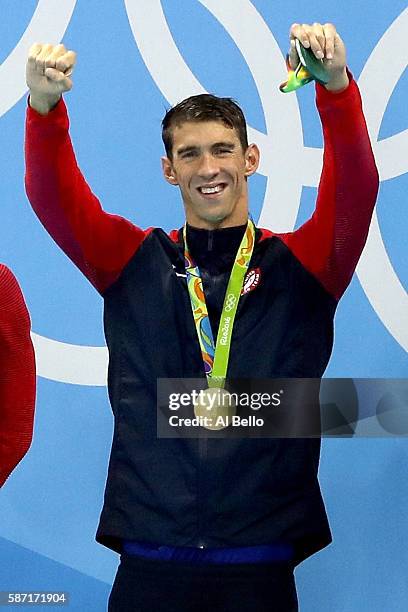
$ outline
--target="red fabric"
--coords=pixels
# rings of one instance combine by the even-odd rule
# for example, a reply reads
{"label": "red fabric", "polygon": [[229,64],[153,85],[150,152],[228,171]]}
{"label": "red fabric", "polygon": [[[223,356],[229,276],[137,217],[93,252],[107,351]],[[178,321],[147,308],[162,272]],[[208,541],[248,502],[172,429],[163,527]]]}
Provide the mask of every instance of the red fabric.
{"label": "red fabric", "polygon": [[92,192],[78,168],[68,131],[69,122],[64,101],[62,99],[47,116],[42,116],[29,106],[27,114],[26,137],[26,190],[32,206],[40,220],[58,244],[101,293],[116,280],[125,266],[151,229],[144,231],[120,216],[107,213],[102,210],[99,200]]}
{"label": "red fabric", "polygon": [[14,276],[6,266],[0,264],[0,486],[2,486],[12,471],[29,449],[32,440],[36,384],[34,351],[30,336],[30,318],[19,286]]}
{"label": "red fabric", "polygon": [[348,88],[339,94],[330,92],[320,85],[316,85],[317,96],[316,100],[323,127],[324,143],[323,169],[319,186],[315,212],[309,220],[294,232],[278,235],[285,243],[308,271],[314,275],[330,294],[338,300],[348,286],[365,244],[378,191],[379,179],[363,114],[360,94],[356,83],[349,74],[351,80]]}

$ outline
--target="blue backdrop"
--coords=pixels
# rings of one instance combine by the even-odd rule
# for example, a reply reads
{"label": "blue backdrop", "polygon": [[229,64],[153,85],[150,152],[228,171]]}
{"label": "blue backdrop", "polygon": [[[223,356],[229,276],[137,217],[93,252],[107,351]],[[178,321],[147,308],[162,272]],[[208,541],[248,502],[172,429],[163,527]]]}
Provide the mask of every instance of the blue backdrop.
{"label": "blue backdrop", "polygon": [[[24,68],[28,49],[33,42],[61,42],[78,52],[73,91],[66,96],[71,119],[71,132],[80,166],[106,210],[124,215],[142,227],[159,225],[168,230],[182,225],[183,212],[179,194],[162,180],[159,159],[162,153],[160,122],[166,108],[186,96],[205,90],[237,98],[246,113],[252,139],[260,144],[263,161],[259,172],[251,181],[251,212],[259,224],[279,231],[299,225],[312,213],[320,169],[322,140],[312,85],[291,96],[279,93],[278,84],[285,79],[284,57],[291,22],[333,21],[347,44],[349,65],[359,83],[382,183],[369,239],[357,272],[337,312],[335,345],[327,376],[407,378],[408,323],[406,223],[408,139],[406,104],[408,8],[403,0],[339,3],[250,0],[128,0],[124,1],[70,0],[2,0],[0,8],[0,146],[1,260],[12,268],[21,283],[31,313],[39,374],[35,437],[30,451],[0,493],[0,590],[65,590],[71,593],[70,610],[103,611],[118,561],[117,555],[93,542],[101,504],[112,432],[112,419],[105,386],[106,353],[102,334],[100,297],[48,237],[29,207],[23,187],[23,135],[26,94]],[[403,438],[324,440],[320,476],[335,543],[296,569],[302,611],[337,611],[404,612],[408,607],[407,440]]]}

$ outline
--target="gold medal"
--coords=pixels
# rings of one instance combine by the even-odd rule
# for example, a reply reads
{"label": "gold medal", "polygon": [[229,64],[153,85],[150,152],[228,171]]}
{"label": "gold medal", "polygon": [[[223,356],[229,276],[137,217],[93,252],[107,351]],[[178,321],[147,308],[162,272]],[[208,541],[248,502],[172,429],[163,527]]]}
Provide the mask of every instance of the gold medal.
{"label": "gold medal", "polygon": [[218,431],[227,427],[231,424],[232,418],[236,413],[236,405],[233,397],[226,389],[219,387],[210,387],[199,392],[194,402],[194,412],[195,416],[200,418],[203,426],[207,429],[214,431]]}

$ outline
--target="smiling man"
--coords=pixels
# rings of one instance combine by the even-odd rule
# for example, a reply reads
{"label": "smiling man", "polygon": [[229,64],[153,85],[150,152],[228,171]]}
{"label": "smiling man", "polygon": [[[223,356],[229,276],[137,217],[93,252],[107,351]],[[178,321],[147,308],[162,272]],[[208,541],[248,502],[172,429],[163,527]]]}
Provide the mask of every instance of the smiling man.
{"label": "smiling man", "polygon": [[[156,382],[162,378],[208,378],[204,395],[213,403],[216,392],[228,392],[213,382],[225,379],[321,378],[327,365],[333,345],[333,319],[337,305],[351,278],[365,242],[378,189],[378,178],[357,86],[347,69],[344,45],[333,24],[293,24],[290,33],[290,61],[293,69],[299,60],[294,42],[297,38],[323,62],[330,76],[327,85],[316,85],[317,103],[324,132],[324,162],[314,216],[296,231],[282,234],[256,227],[248,215],[247,179],[258,169],[259,153],[256,144],[248,144],[245,117],[235,101],[206,94],[190,97],[168,111],[162,123],[166,156],[161,159],[165,181],[180,189],[186,217],[185,226],[168,234],[159,228],[141,229],[120,216],[104,213],[77,166],[68,131],[68,117],[61,94],[71,88],[75,54],[61,45],[33,45],[27,63],[27,80],[30,90],[26,147],[28,197],[41,222],[104,298],[106,338],[110,355],[108,385],[114,420],[114,433],[104,504],[96,540],[121,554],[121,561],[109,601],[109,611],[213,612],[290,612],[298,609],[293,570],[298,563],[330,543],[331,535],[317,479],[320,447],[319,439],[215,439],[202,434],[197,438],[158,438],[156,424]],[[201,406],[193,404],[196,417]]]}

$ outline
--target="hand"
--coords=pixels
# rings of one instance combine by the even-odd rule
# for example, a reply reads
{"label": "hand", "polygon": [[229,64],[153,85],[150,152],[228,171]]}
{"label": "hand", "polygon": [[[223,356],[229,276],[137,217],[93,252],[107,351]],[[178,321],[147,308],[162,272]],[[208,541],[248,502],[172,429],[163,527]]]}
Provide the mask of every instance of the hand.
{"label": "hand", "polygon": [[69,91],[72,87],[72,81],[71,77],[76,59],[75,52],[66,50],[65,46],[61,44],[54,46],[50,44],[40,44],[36,43],[30,48],[26,70],[26,78],[27,84],[30,90],[30,106],[38,112],[42,114],[46,114],[56,105],[60,98],[62,93]]}
{"label": "hand", "polygon": [[346,69],[346,50],[343,42],[334,25],[329,23],[323,24],[315,23],[312,25],[294,23],[290,29],[290,41],[289,62],[294,70],[299,63],[299,58],[295,46],[295,39],[298,39],[307,48],[311,48],[316,58],[323,60],[325,67],[331,77],[329,83],[325,84],[326,89],[336,92],[344,90],[349,85],[349,80]]}

